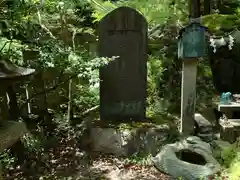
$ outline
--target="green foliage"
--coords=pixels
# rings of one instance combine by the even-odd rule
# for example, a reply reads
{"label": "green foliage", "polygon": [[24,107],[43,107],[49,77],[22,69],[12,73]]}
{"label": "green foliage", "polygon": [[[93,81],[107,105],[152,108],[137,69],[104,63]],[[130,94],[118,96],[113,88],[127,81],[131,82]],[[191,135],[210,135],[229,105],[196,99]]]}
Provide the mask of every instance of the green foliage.
{"label": "green foliage", "polygon": [[218,14],[210,14],[212,15],[207,15],[203,17],[203,24],[207,27],[208,27],[210,32],[214,32],[214,33],[222,35],[223,33],[223,31],[232,30],[235,28],[239,27],[240,23],[239,18],[237,14],[228,15]]}
{"label": "green foliage", "polygon": [[221,174],[215,176],[217,177],[214,178],[219,179],[226,179],[227,176],[229,180],[230,179],[236,180],[239,179],[240,175],[239,173],[240,157],[240,150],[237,142],[231,146],[223,149],[220,156],[221,156],[221,158],[220,162],[222,165],[224,169]]}
{"label": "green foliage", "polygon": [[[8,26],[1,28],[2,35],[6,37],[0,39],[1,56],[5,57],[20,65],[29,66],[41,70],[46,70],[50,68],[56,68],[60,72],[74,74],[84,82],[89,81],[77,86],[77,91],[73,96],[76,98],[74,102],[79,106],[90,105],[94,105],[98,104],[99,97],[98,94],[98,88],[99,80],[97,71],[99,67],[109,62],[112,59],[106,58],[97,58],[94,54],[96,53],[89,52],[88,47],[83,44],[88,43],[88,38],[80,44],[74,44],[76,34],[86,34],[94,37],[94,29],[91,28],[92,23],[87,21],[94,21],[91,18],[91,7],[87,1],[76,1],[78,0],[66,1],[46,0],[43,4],[39,4],[39,1],[27,1],[24,3],[19,1],[14,3],[14,6],[5,6],[4,8],[8,13],[4,20]],[[40,51],[40,56],[37,62],[33,62],[29,64],[23,61],[22,51],[26,49]],[[60,35],[52,33],[52,28],[60,28]],[[67,31],[71,33],[73,37],[67,37],[64,33]],[[66,38],[71,40],[72,44],[66,44]],[[65,39],[61,39],[62,36]]]}
{"label": "green foliage", "polygon": [[234,159],[236,158],[237,154],[237,149],[235,147],[232,147],[224,149],[221,153],[221,158],[223,162],[224,166],[228,168],[231,164]]}
{"label": "green foliage", "polygon": [[35,136],[32,134],[29,133],[27,134],[23,137],[24,141],[23,141],[25,145],[26,148],[31,151],[35,151],[37,150],[39,152],[43,152],[44,149],[43,148],[42,143],[48,139],[45,139],[49,137],[44,137],[43,135],[41,136]]}
{"label": "green foliage", "polygon": [[[180,109],[181,79],[181,67],[182,63],[177,59],[177,38],[179,30],[187,24],[188,18],[188,9],[186,1],[182,0],[175,0],[173,3],[167,0],[138,0],[120,1],[114,2],[98,0],[46,0],[42,1],[32,0],[18,1],[20,0],[13,0],[9,1],[0,1],[1,6],[0,11],[0,56],[8,59],[20,65],[33,67],[40,71],[45,71],[52,68],[57,69],[60,73],[74,76],[77,82],[73,95],[73,106],[78,108],[75,114],[81,116],[82,112],[90,108],[99,104],[99,78],[98,69],[118,57],[106,58],[96,56],[96,50],[90,48],[96,46],[97,38],[95,32],[95,28],[98,22],[108,13],[121,6],[126,6],[134,8],[142,14],[146,19],[148,23],[148,35],[149,39],[148,50],[148,73],[147,77],[148,85],[148,104],[147,115],[157,121],[164,119],[170,120],[168,114],[179,113]],[[227,13],[219,14],[216,13],[202,17],[203,24],[209,28],[210,32],[222,35],[226,30],[229,31],[239,27],[240,6],[234,7],[228,3],[227,9],[234,9],[232,14]],[[210,102],[215,92],[212,84],[211,73],[207,58],[200,60],[198,67],[197,90],[197,106],[204,106]],[[24,142],[29,151],[43,152],[43,144],[47,144],[51,141],[45,137],[44,130],[39,130],[43,127],[37,127],[38,133],[24,136]],[[228,149],[221,153],[223,163],[226,167],[230,167],[231,174],[236,173],[236,168],[239,167],[239,154],[237,149]],[[36,50],[40,52],[40,56],[33,62],[24,62],[22,50]],[[139,157],[139,155],[129,158],[131,162],[139,164],[146,164],[148,157]],[[62,114],[56,112],[58,117],[57,120],[61,127],[65,127],[64,131],[70,131],[62,118],[66,111]],[[4,153],[1,158],[9,160],[3,162],[9,166],[13,162],[8,153]],[[224,6],[221,4],[220,12],[224,12]],[[55,93],[60,94],[63,90],[55,90]],[[75,136],[80,135],[72,131]],[[97,113],[93,118],[97,119]],[[63,104],[60,106],[67,106],[67,104]],[[56,141],[53,137],[51,140]]]}
{"label": "green foliage", "polygon": [[[165,24],[170,17],[175,20],[179,19],[179,15],[183,16],[182,15],[182,8],[186,7],[186,3],[184,1],[180,0],[177,1],[176,6],[171,6],[168,0],[155,0],[145,1],[141,0],[125,1],[118,1],[114,3],[109,2],[111,1],[92,0],[95,10],[96,10],[94,14],[96,18],[96,20],[101,20],[105,15],[118,7],[125,6],[127,6],[135,9],[139,11],[146,19],[150,24],[150,26],[158,25],[161,24],[161,25]],[[178,7],[180,9],[175,9]],[[186,16],[186,12],[184,12],[185,14]]]}
{"label": "green foliage", "polygon": [[238,154],[238,158],[233,162],[228,171],[229,172],[228,175],[229,178],[235,180],[239,179],[240,175],[240,168],[239,170],[240,164],[240,158]]}
{"label": "green foliage", "polygon": [[150,154],[141,155],[139,154],[135,154],[133,155],[127,159],[127,163],[135,164],[139,165],[148,166],[152,164],[151,158],[152,160],[152,155]]}
{"label": "green foliage", "polygon": [[21,41],[15,40],[9,40],[6,38],[0,38],[0,46],[1,54],[0,54],[3,58],[7,58],[10,57],[10,58],[13,62],[18,64],[21,65],[23,64],[22,50],[24,47],[25,46],[21,44]]}
{"label": "green foliage", "polygon": [[[156,101],[156,97],[158,97],[159,85],[160,82],[162,82],[162,80],[161,78],[164,70],[162,66],[162,61],[155,56],[151,56],[150,54],[148,64],[148,76],[147,80],[148,84],[148,96],[149,96],[148,100],[148,104],[153,104],[157,101],[160,103],[164,101],[164,99],[162,98],[158,98]],[[148,109],[148,116],[153,116],[150,114],[154,114],[155,117],[158,113],[162,113],[165,109],[162,109],[160,105],[159,107],[156,103],[156,106],[150,106]]]}
{"label": "green foliage", "polygon": [[15,158],[10,156],[9,154],[9,150],[7,150],[3,152],[0,156],[1,162],[3,167],[4,165],[5,168],[9,168],[9,169],[13,168],[13,163],[15,162]]}

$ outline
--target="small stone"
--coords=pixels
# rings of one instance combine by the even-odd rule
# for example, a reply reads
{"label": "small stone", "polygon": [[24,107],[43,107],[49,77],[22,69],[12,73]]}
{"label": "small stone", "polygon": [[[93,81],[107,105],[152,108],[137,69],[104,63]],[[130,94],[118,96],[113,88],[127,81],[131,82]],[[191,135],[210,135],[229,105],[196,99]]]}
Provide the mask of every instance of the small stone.
{"label": "small stone", "polygon": [[213,128],[211,123],[204,117],[200,114],[199,113],[195,113],[195,120],[198,125],[200,129],[201,133],[207,133],[212,132]]}

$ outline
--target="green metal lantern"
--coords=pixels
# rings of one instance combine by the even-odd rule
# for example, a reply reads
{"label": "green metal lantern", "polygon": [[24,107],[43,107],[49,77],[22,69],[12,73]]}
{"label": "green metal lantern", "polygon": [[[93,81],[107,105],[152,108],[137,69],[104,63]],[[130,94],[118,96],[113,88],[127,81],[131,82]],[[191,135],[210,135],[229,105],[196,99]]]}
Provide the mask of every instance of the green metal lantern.
{"label": "green metal lantern", "polygon": [[206,28],[198,23],[194,22],[195,23],[192,23],[180,31],[179,39],[178,44],[178,58],[184,60],[198,58],[203,57],[205,54],[205,34]]}

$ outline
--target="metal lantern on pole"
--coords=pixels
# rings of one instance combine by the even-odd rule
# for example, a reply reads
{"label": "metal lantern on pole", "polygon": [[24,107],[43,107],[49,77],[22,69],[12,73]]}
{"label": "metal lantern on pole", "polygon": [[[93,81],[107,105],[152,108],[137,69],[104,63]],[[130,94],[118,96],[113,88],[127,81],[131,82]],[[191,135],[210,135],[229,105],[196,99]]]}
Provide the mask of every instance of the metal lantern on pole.
{"label": "metal lantern on pole", "polygon": [[205,54],[205,36],[206,28],[199,23],[196,22],[192,22],[186,27],[181,30],[179,34],[178,49],[178,58],[183,60],[187,60],[197,58],[203,57]]}
{"label": "metal lantern on pole", "polygon": [[190,21],[189,25],[184,28],[180,31],[178,45],[178,58],[182,60],[182,76],[181,99],[181,123],[180,132],[184,135],[188,136],[189,135],[194,134],[195,121],[194,119],[195,115],[196,85],[197,65],[199,58],[204,57],[205,53],[205,34],[206,28],[200,24],[199,19],[193,17]]}

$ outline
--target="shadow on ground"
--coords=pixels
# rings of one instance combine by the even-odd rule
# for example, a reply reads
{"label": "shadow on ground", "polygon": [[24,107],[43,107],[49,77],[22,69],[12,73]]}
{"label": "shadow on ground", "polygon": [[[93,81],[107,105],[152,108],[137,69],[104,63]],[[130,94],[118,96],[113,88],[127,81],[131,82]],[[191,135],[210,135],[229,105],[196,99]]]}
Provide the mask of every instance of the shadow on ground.
{"label": "shadow on ground", "polygon": [[83,151],[80,149],[81,145],[78,139],[66,134],[60,136],[59,134],[57,135],[58,139],[57,142],[50,144],[48,148],[41,151],[28,151],[25,156],[25,161],[21,164],[15,164],[14,167],[4,169],[4,175],[6,180],[38,180],[36,179],[43,180],[90,180],[122,180],[126,179],[131,180],[157,180],[159,179],[166,180],[170,178],[168,176],[159,172],[153,167],[142,166],[127,162],[125,158],[119,158],[112,156],[103,156],[97,153],[94,153],[90,151]]}

